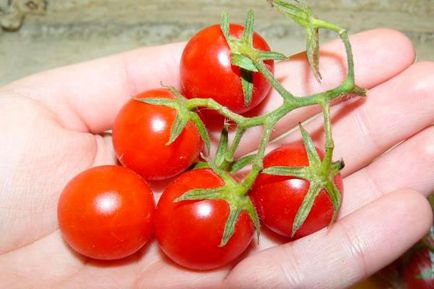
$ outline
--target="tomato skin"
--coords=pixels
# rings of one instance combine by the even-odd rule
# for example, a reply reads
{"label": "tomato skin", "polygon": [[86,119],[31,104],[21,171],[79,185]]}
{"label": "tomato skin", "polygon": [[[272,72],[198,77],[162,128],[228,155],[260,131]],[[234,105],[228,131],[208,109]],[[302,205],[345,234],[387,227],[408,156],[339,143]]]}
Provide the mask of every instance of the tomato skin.
{"label": "tomato skin", "polygon": [[[293,239],[297,239],[317,231],[327,226],[331,221],[333,214],[333,206],[324,188],[320,193],[314,204],[312,209],[305,222],[296,233],[294,237],[291,238],[293,223],[298,210],[309,188],[309,182],[303,179],[281,176],[274,176],[260,173],[251,191],[250,195],[263,224],[276,233],[284,236]],[[300,142],[284,145],[278,148],[269,153],[264,159],[264,167],[281,166],[308,166],[309,162],[304,144]],[[334,180],[341,193],[343,190],[343,183],[341,175],[337,175]],[[317,149],[320,156],[323,157],[323,152]]]}
{"label": "tomato skin", "polygon": [[[267,80],[258,72],[253,73],[253,83],[254,87],[251,103],[247,106],[244,105],[244,97],[239,67],[231,65],[231,54],[229,46],[223,34],[219,25],[214,25],[206,28],[199,32],[191,38],[184,50],[181,60],[180,72],[182,93],[188,98],[211,98],[237,113],[244,113],[255,107],[264,100],[270,90],[271,86]],[[254,32],[253,41],[253,46],[258,49],[269,52],[270,48],[264,39],[258,34]],[[230,34],[240,39],[244,30],[243,26],[235,24],[230,24]],[[274,73],[274,61],[270,60],[264,62],[270,72]]]}
{"label": "tomato skin", "polygon": [[131,170],[120,166],[98,166],[85,171],[75,177],[67,184],[60,197],[58,204],[58,221],[64,240],[76,251],[85,256],[96,259],[109,260],[124,258],[134,253],[150,240],[152,233],[152,216],[155,206],[152,192],[148,184],[137,174]]}
{"label": "tomato skin", "polygon": [[434,278],[426,279],[418,278],[419,275],[426,270],[431,269],[433,265],[430,258],[429,252],[430,251],[426,248],[416,251],[409,261],[405,266],[404,271],[404,281],[406,285],[406,289],[430,289],[434,288]]}
{"label": "tomato skin", "polygon": [[[121,163],[125,166],[134,170],[148,180],[160,180],[172,177],[187,169],[197,158],[202,149],[203,145],[198,129],[193,122],[189,121],[183,132],[179,136],[172,144],[166,145],[170,138],[171,129],[177,114],[176,110],[167,106],[146,104],[133,99],[128,101],[120,111],[115,121],[113,129],[113,143],[116,155]],[[168,89],[156,89],[142,93],[137,96],[139,98],[157,97],[162,98],[175,98]]]}
{"label": "tomato skin", "polygon": [[200,169],[187,172],[181,175],[168,186],[162,195],[157,206],[154,219],[155,233],[160,247],[167,256],[176,263],[184,267],[195,270],[209,270],[224,266],[234,260],[244,252],[253,238],[254,228],[252,221],[246,213],[242,212],[237,222],[234,235],[224,247],[219,247],[229,213],[229,206],[224,200],[217,200],[184,201],[175,203],[175,199],[191,189],[204,188],[215,188],[224,184],[220,177],[209,169]]}

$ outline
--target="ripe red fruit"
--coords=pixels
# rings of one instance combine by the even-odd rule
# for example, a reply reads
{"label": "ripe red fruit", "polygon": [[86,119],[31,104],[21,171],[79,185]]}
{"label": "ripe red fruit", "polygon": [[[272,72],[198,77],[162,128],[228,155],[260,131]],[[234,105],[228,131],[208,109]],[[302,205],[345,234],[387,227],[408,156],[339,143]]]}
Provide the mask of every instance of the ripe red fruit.
{"label": "ripe red fruit", "polygon": [[[255,107],[264,100],[270,90],[271,86],[264,76],[258,72],[253,73],[253,93],[251,103],[246,106],[244,102],[244,96],[242,85],[240,68],[231,64],[231,51],[219,25],[213,25],[202,30],[191,38],[184,50],[181,60],[180,72],[182,93],[188,98],[211,98],[233,111],[237,113],[244,113]],[[258,34],[254,32],[253,39],[253,46],[258,49],[265,51],[270,51],[270,48],[265,40]],[[240,39],[244,31],[244,27],[236,24],[230,24],[230,35]],[[270,60],[264,62],[270,72],[274,73],[274,61]]]}
{"label": "ripe red fruit", "polygon": [[58,205],[58,216],[59,226],[64,239],[73,249],[81,254],[91,258],[108,260],[124,258],[136,252],[150,239],[152,231],[152,224],[151,219],[154,208],[154,201],[152,192],[148,184],[137,174],[126,168],[118,166],[102,166],[92,168],[81,173],[74,178],[67,184],[60,197]]}
{"label": "ripe red fruit", "polygon": [[[127,102],[119,113],[115,121],[113,129],[113,143],[117,158],[125,166],[134,170],[148,180],[158,180],[170,178],[186,170],[197,158],[203,146],[203,143],[198,130],[193,122],[189,121],[183,131],[173,143],[167,144],[170,138],[172,127],[178,112],[174,109],[166,106],[143,103],[133,99]],[[168,89],[156,89],[147,91],[138,95],[137,98],[175,98]]]}
{"label": "ripe red fruit", "polygon": [[[256,207],[261,220],[263,224],[278,234],[291,238],[294,220],[297,213],[309,189],[310,181],[294,177],[268,175],[261,173],[258,177],[251,191],[250,195]],[[326,191],[322,189],[313,206],[306,220],[293,237],[295,239],[308,235],[329,225],[332,219],[334,210],[333,205]],[[276,166],[301,167],[310,165],[305,146],[302,142],[282,146],[269,153],[264,159],[264,168]],[[337,175],[334,179],[334,182],[340,191],[343,192],[343,182],[341,176]],[[317,151],[322,158],[323,154],[317,147]]]}
{"label": "ripe red fruit", "polygon": [[229,215],[229,207],[227,202],[223,200],[174,201],[174,200],[192,189],[205,188],[214,188],[223,186],[223,180],[210,169],[200,169],[187,172],[181,175],[168,186],[162,195],[156,209],[154,221],[156,238],[162,251],[172,260],[176,263],[187,268],[197,270],[211,270],[226,265],[241,255],[246,249],[253,238],[254,228],[252,221],[246,212],[242,212],[237,221],[234,234],[225,246],[219,247],[222,238],[226,222]]}

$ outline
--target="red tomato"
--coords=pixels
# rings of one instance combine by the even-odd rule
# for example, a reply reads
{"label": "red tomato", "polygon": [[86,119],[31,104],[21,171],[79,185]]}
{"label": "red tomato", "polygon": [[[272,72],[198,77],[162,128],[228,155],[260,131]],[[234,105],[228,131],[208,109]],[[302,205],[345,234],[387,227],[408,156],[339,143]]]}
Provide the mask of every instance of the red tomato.
{"label": "red tomato", "polygon": [[[231,54],[229,46],[223,34],[219,25],[213,25],[202,30],[192,37],[185,48],[181,60],[180,72],[182,93],[188,98],[211,98],[237,113],[244,113],[250,110],[259,104],[266,96],[270,90],[271,86],[267,80],[258,72],[254,73],[253,78],[253,83],[254,87],[251,103],[247,106],[244,105],[244,96],[239,68],[231,64]],[[270,48],[264,39],[258,34],[254,32],[253,42],[253,46],[258,49],[269,52]],[[230,34],[238,38],[242,36],[244,30],[243,26],[235,24],[230,24]],[[270,60],[265,63],[270,72],[274,73],[274,61]]]}
{"label": "red tomato", "polygon": [[[166,145],[170,138],[171,130],[177,114],[176,110],[167,106],[146,104],[135,100],[129,100],[119,113],[115,121],[113,129],[113,143],[116,154],[120,162],[125,166],[134,170],[148,180],[159,180],[172,177],[187,169],[197,158],[202,148],[203,144],[198,130],[194,123],[190,121],[176,140],[172,144]],[[156,89],[139,94],[137,98],[175,98],[168,89]]]}
{"label": "red tomato", "polygon": [[427,270],[433,270],[434,266],[432,262],[430,257],[429,250],[425,248],[416,252],[411,258],[404,268],[404,280],[406,285],[406,289],[434,289],[434,278],[429,278],[423,279],[420,275]]}
{"label": "red tomato", "polygon": [[190,190],[200,188],[215,188],[224,184],[220,177],[208,169],[201,169],[187,172],[181,175],[168,186],[162,195],[156,209],[154,221],[156,237],[163,252],[176,263],[187,268],[197,270],[211,270],[225,265],[234,260],[244,252],[252,240],[254,229],[253,224],[247,213],[242,212],[237,222],[234,235],[224,247],[219,247],[229,213],[229,206],[224,200],[207,200],[174,202],[175,199]]}
{"label": "red tomato", "polygon": [[[255,183],[250,194],[255,205],[262,222],[273,231],[279,234],[290,238],[292,234],[293,223],[298,210],[309,188],[309,181],[293,177],[275,176],[264,174],[260,174]],[[312,209],[305,222],[295,234],[294,239],[300,238],[326,227],[331,221],[333,214],[333,205],[326,192],[323,188],[314,204]],[[281,166],[309,166],[307,153],[304,144],[300,142],[282,146],[269,153],[264,159],[264,167]],[[341,176],[337,175],[334,180],[341,193],[343,189],[343,182]],[[322,158],[323,153],[317,149],[318,152]]]}
{"label": "red tomato", "polygon": [[58,218],[60,229],[65,240],[72,248],[81,254],[91,258],[108,260],[124,258],[136,252],[150,239],[152,231],[152,215],[154,208],[154,201],[152,192],[149,186],[139,175],[128,169],[120,166],[102,166],[92,168],[79,174],[68,183],[60,197],[58,205]]}

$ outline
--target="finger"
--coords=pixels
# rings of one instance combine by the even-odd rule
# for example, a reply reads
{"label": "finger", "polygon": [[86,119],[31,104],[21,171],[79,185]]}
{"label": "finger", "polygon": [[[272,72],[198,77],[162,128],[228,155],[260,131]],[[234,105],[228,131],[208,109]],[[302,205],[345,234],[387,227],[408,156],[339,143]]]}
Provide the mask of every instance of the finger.
{"label": "finger", "polygon": [[[409,39],[401,33],[393,30],[385,29],[376,29],[352,35],[350,39],[353,47],[355,66],[356,83],[360,86],[367,88],[372,88],[399,74],[414,62],[414,49]],[[321,69],[324,79],[320,85],[310,73],[309,65],[304,54],[297,55],[290,60],[277,66],[276,71],[277,78],[281,80],[284,86],[299,96],[315,93],[336,87],[342,82],[346,75],[345,52],[343,45],[338,41],[334,41],[321,47]],[[307,107],[291,112],[279,122],[274,131],[274,138],[295,127],[298,123],[308,119],[319,112],[319,107]],[[262,134],[262,128],[253,128],[248,131],[240,147],[239,155],[245,154],[256,149]],[[281,97],[274,92],[261,108],[260,112],[267,112],[277,107],[281,102]]]}
{"label": "finger", "polygon": [[343,204],[340,215],[345,216],[367,204],[382,196],[382,193],[396,190],[403,187],[416,190],[427,196],[434,193],[434,125],[419,133],[415,136],[383,155],[368,166],[345,178],[345,186],[348,188],[344,194]]}
{"label": "finger", "polygon": [[235,267],[226,280],[227,288],[247,289],[284,288],[336,289],[345,288],[367,277],[380,269],[398,257],[425,234],[432,224],[432,211],[426,199],[417,192],[409,190],[401,190],[387,195],[378,200],[346,217],[337,223],[329,230],[323,230],[303,239],[260,252],[244,260]]}
{"label": "finger", "polygon": [[136,283],[134,288],[145,289],[176,289],[180,288],[185,289],[194,289],[198,288],[209,289],[226,288],[221,286],[224,278],[228,273],[228,267],[226,267],[211,271],[198,272],[185,269],[174,264],[163,257],[163,260],[154,263],[141,272],[138,280]]}
{"label": "finger", "polygon": [[[401,142],[434,123],[434,63],[426,62],[415,64],[391,80],[382,84],[371,90],[366,99],[357,101],[349,104],[342,103],[333,108],[333,132],[336,149],[335,158],[343,158],[346,162],[346,167],[343,173],[347,175],[365,166],[384,152]],[[319,144],[324,144],[323,121],[320,117],[306,125],[306,129],[313,134],[314,140]],[[284,141],[293,141],[300,138],[300,133],[296,132]]]}
{"label": "finger", "polygon": [[142,91],[161,86],[160,82],[177,86],[178,82],[178,72],[180,58],[184,44],[172,44],[156,47],[148,47],[84,63],[45,72],[15,82],[3,88],[0,92],[29,97],[39,100],[50,109],[65,128],[81,131],[87,131],[99,133],[111,128],[113,122],[117,112],[120,108],[129,98]]}
{"label": "finger", "polygon": [[[84,288],[88,289],[101,288],[135,288],[134,284],[137,277],[139,259],[152,254],[146,247],[141,250],[144,252],[139,252],[126,258],[118,260],[98,260],[90,259],[80,255],[72,250],[65,242],[62,238],[60,231],[57,230],[52,233],[26,246],[8,253],[4,255],[0,255],[0,265],[2,269],[0,272],[0,283],[3,288],[60,288],[64,289],[73,288]],[[49,262],[46,262],[47,258],[49,258]]]}
{"label": "finger", "polygon": [[[0,255],[0,263],[5,270],[0,270],[0,283],[8,288],[53,288],[52,283],[59,283],[63,280],[67,280],[72,275],[80,271],[84,264],[83,259],[75,258],[73,253],[62,239],[59,231],[56,231],[26,246],[8,253]],[[50,257],[50,262],[44,262],[41,260],[46,260]]]}

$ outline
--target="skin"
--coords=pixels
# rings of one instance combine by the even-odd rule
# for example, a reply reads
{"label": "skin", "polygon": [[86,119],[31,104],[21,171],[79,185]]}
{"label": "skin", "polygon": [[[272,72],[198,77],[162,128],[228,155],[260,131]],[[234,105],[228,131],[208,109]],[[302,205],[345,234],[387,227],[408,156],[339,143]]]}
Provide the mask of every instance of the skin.
{"label": "skin", "polygon": [[[179,78],[179,63],[183,44],[141,49],[86,63],[38,74],[0,88],[0,160],[0,284],[6,288],[199,288],[214,289],[311,288],[345,288],[370,275],[394,260],[425,234],[432,223],[432,212],[425,197],[434,191],[433,169],[434,77],[434,62],[414,63],[414,48],[403,34],[392,30],[378,29],[354,35],[351,39],[354,47],[357,84],[371,89],[367,100],[352,99],[349,103],[335,105],[333,112],[336,159],[344,158],[347,165],[344,171],[345,197],[340,217],[334,226],[288,244],[267,234],[263,234],[259,243],[236,265],[205,273],[190,271],[177,267],[160,253],[154,242],[130,258],[115,262],[99,262],[74,254],[62,240],[56,219],[56,208],[59,195],[67,181],[80,172],[92,166],[115,162],[110,137],[103,132],[112,127],[117,112],[128,99],[141,91],[158,87],[160,82],[177,85]],[[344,53],[339,41],[323,45],[321,69],[325,81],[319,86],[308,72],[306,58],[300,54],[276,66],[276,75],[288,89],[299,95],[338,85],[344,76]],[[297,123],[315,116],[319,109],[305,108],[287,117],[275,132],[275,137],[295,127]],[[253,129],[247,135],[239,153],[251,151],[257,143],[260,129]],[[318,121],[314,119],[306,127],[320,147],[323,142]],[[268,110],[280,101],[273,92],[261,109]],[[288,142],[300,137],[296,131],[283,140]]]}

